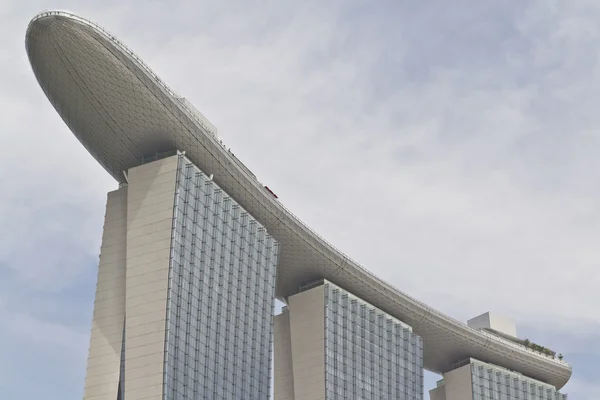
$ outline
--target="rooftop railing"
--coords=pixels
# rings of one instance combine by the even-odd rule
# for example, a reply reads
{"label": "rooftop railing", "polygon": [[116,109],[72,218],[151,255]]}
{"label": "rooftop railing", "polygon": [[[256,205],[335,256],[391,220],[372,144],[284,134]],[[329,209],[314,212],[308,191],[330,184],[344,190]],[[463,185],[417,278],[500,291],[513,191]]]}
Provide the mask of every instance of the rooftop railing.
{"label": "rooftop railing", "polygon": [[[159,86],[175,99],[181,98],[158,76],[151,70],[139,56],[116,37],[100,25],[96,23],[78,16],[67,11],[44,11],[33,18],[29,25],[34,22],[42,18],[50,16],[65,16],[84,24],[92,27],[96,30],[100,32],[118,46],[118,48],[137,63],[145,73],[151,77]],[[208,136],[216,140],[215,134],[202,120],[197,117],[193,111],[182,102],[178,100],[177,103],[181,108],[185,110],[192,119],[199,123],[203,130],[209,133]]]}
{"label": "rooftop railing", "polygon": [[491,339],[499,341],[509,345],[514,348],[521,350],[527,351],[529,353],[545,358],[552,360],[561,365],[570,366],[567,362],[559,359],[558,357],[536,351],[525,346],[492,334],[483,330],[478,330],[478,332]]}
{"label": "rooftop railing", "polygon": [[[342,264],[350,264],[352,268],[359,271],[373,280],[377,285],[368,283],[371,289],[393,300],[389,295],[390,292],[425,311],[423,319],[428,319],[433,316],[447,323],[455,333],[461,334],[461,331],[469,331],[475,335],[479,334],[490,340],[506,344],[516,349],[561,365],[571,367],[568,363],[551,356],[539,353],[526,347],[482,331],[479,331],[432,308],[420,301],[407,295],[392,285],[384,281],[374,274],[349,258],[339,249],[307,225],[297,216],[280,202],[267,195],[268,201],[285,213],[303,230],[320,241],[322,246],[327,247],[334,253],[340,254],[343,259]],[[252,172],[245,165],[240,167],[240,161],[212,134],[210,129],[200,120],[196,117],[191,109],[178,100],[181,96],[177,95],[163,80],[154,73],[136,53],[131,50],[117,38],[101,26],[97,24],[66,11],[45,11],[35,16],[30,23],[47,16],[65,16],[98,30],[120,48],[120,50],[134,60],[144,72],[154,80],[175,102],[186,114],[191,120],[196,121],[214,144],[223,148],[225,153],[244,174],[248,176],[256,189],[263,191],[262,187]],[[349,268],[350,273],[354,272]]]}

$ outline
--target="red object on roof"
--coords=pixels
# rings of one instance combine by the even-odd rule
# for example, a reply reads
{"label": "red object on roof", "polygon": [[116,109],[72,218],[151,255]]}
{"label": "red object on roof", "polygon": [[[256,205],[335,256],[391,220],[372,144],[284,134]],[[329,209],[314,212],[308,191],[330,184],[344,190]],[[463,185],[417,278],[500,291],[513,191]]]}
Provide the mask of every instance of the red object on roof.
{"label": "red object on roof", "polygon": [[268,186],[264,186],[264,187],[274,198],[278,199],[278,197]]}

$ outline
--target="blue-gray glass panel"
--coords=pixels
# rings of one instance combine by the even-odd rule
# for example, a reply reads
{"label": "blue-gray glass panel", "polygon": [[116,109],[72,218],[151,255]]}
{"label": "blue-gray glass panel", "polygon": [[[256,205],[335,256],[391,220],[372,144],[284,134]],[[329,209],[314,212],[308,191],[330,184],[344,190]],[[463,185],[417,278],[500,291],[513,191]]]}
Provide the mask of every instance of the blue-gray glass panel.
{"label": "blue-gray glass panel", "polygon": [[507,400],[566,400],[568,396],[559,392],[552,386],[498,367],[494,366],[474,360],[472,360],[471,365],[472,384],[473,400],[486,400],[490,399]]}
{"label": "blue-gray glass panel", "polygon": [[165,352],[165,373],[164,400],[219,399],[268,399],[270,395],[272,324],[278,244],[254,218],[184,157],[179,157],[173,229],[173,243],[167,312],[167,334]]}
{"label": "blue-gray glass panel", "polygon": [[326,399],[331,400],[360,398],[365,399],[396,399],[419,400],[423,399],[423,340],[407,326],[392,318],[369,304],[351,296],[341,288],[325,282],[325,305]]}

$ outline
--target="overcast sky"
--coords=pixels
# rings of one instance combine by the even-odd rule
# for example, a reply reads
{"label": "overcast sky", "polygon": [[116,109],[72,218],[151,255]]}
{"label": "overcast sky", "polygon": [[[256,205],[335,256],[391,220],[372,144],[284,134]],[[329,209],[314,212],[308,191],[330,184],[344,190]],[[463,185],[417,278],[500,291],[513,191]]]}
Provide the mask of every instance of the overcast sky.
{"label": "overcast sky", "polygon": [[[520,335],[562,353],[573,366],[573,377],[565,390],[575,400],[600,399],[600,206],[600,112],[600,4],[597,0],[467,1],[219,1],[81,1],[0,0],[0,399],[45,400],[81,399],[106,192],[117,186],[71,134],[38,87],[25,55],[24,34],[29,19],[46,8],[68,9],[104,26],[140,55],[176,91],[185,96],[216,125],[225,144],[279,195],[282,202],[338,248],[399,288],[462,321],[489,310],[515,319]],[[428,374],[426,392],[439,377]]]}

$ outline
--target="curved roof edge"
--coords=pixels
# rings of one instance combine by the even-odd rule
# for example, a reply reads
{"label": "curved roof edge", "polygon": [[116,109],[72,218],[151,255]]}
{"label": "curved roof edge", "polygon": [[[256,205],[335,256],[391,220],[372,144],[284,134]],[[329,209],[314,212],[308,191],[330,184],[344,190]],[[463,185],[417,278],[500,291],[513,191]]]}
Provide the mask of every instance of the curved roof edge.
{"label": "curved roof edge", "polygon": [[[206,172],[215,174],[215,181],[265,226],[282,244],[282,260],[278,274],[278,297],[283,298],[293,293],[302,279],[321,277],[330,280],[397,318],[410,324],[424,340],[426,369],[436,372],[446,372],[454,361],[448,358],[472,357],[517,371],[562,389],[569,379],[573,370],[566,362],[548,357],[486,332],[475,330],[405,294],[365,269],[312,230],[266,191],[249,170],[241,167],[235,156],[216,140],[216,130],[196,115],[137,55],[101,26],[66,11],[45,11],[34,17],[27,28],[26,43],[28,55],[38,82],[57,111],[78,139],[117,181],[124,182],[122,171],[139,164],[144,151],[169,146],[186,151],[186,156]],[[103,67],[113,68],[100,77],[89,69],[93,62],[104,62]],[[112,84],[118,80],[137,86],[137,91],[126,92]],[[121,113],[117,106],[130,107]]]}

